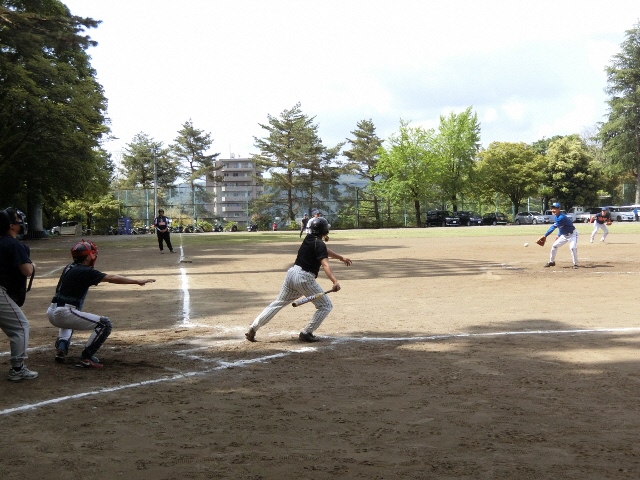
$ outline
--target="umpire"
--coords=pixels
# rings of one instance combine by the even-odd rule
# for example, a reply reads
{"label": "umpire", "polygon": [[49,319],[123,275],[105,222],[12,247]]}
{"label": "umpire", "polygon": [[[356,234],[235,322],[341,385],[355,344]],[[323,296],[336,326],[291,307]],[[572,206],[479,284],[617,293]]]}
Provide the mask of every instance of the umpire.
{"label": "umpire", "polygon": [[163,241],[165,242],[170,252],[174,253],[170,238],[169,225],[169,220],[164,214],[164,210],[159,208],[158,212],[158,216],[154,219],[154,224],[157,236],[160,252],[162,254],[164,253],[163,248]]}
{"label": "umpire", "polygon": [[35,265],[30,261],[28,248],[16,239],[24,227],[23,213],[11,207],[0,211],[0,328],[10,339],[11,356],[10,360],[12,367],[9,372],[8,379],[14,381],[33,379],[38,377],[38,373],[28,370],[23,361],[28,357],[26,353],[29,337],[29,322],[20,307],[24,301],[24,296],[26,292],[26,278],[31,276],[35,271]]}

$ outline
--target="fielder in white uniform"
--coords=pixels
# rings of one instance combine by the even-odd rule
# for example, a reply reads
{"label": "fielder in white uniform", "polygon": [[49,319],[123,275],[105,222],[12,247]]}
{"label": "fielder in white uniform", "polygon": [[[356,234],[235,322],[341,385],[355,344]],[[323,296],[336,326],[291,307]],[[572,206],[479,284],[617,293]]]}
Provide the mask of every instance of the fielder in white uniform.
{"label": "fielder in white uniform", "polygon": [[[268,323],[281,309],[301,297],[310,296],[324,291],[316,281],[321,266],[326,275],[333,283],[333,290],[337,292],[341,288],[339,282],[332,272],[328,262],[328,258],[338,259],[349,267],[352,263],[350,259],[339,255],[327,248],[323,240],[328,240],[329,226],[327,219],[320,217],[310,219],[306,227],[310,230],[299,249],[295,263],[287,272],[285,279],[277,299],[264,309],[253,322],[249,330],[245,335],[248,340],[254,343],[257,330]],[[308,325],[299,333],[299,340],[303,342],[315,342],[319,340],[313,333],[320,325],[332,309],[332,303],[326,295],[312,301],[316,309]]]}
{"label": "fielder in white uniform", "polygon": [[591,234],[590,242],[593,243],[594,238],[597,233],[598,229],[602,229],[603,233],[602,237],[600,241],[604,242],[609,232],[608,231],[606,224],[611,222],[611,217],[609,212],[607,208],[603,207],[601,212],[594,216],[592,220],[594,224],[594,228]]}
{"label": "fielder in white uniform", "polygon": [[63,271],[59,280],[54,297],[47,311],[47,316],[51,324],[59,328],[58,337],[55,343],[56,351],[55,362],[64,363],[74,330],[93,330],[76,366],[82,368],[102,368],[103,366],[95,355],[98,350],[111,333],[112,325],[109,318],[82,311],[82,307],[90,286],[97,285],[102,282],[106,282],[118,284],[136,284],[142,286],[156,280],[152,279],[137,280],[118,275],[105,274],[93,268],[97,259],[98,251],[97,246],[92,242],[81,240],[71,250],[73,263],[68,264]]}

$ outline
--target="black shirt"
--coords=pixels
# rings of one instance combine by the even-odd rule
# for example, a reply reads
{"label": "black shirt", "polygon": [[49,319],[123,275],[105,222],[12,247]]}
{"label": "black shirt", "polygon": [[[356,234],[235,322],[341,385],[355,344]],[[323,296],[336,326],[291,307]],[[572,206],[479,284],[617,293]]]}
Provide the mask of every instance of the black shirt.
{"label": "black shirt", "polygon": [[106,275],[92,267],[82,264],[77,264],[71,263],[65,268],[61,276],[56,289],[56,295],[51,302],[57,303],[60,302],[74,305],[81,310],[90,286],[98,285]]}
{"label": "black shirt", "polygon": [[313,274],[317,277],[321,263],[321,259],[328,258],[328,253],[326,245],[323,240],[308,233],[305,238],[298,251],[297,257],[294,264],[299,266],[304,270]]}

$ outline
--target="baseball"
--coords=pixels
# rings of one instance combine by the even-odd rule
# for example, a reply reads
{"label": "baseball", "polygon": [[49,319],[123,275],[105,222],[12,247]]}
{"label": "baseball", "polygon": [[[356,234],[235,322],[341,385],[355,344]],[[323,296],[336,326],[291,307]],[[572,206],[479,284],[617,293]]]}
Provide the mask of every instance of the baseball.
{"label": "baseball", "polygon": [[529,243],[524,243],[524,247],[528,247]]}

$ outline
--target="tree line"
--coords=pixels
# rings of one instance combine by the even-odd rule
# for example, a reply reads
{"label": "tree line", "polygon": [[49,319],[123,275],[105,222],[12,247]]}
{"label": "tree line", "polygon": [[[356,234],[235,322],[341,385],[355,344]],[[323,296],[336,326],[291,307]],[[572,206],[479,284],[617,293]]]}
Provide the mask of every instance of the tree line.
{"label": "tree line", "polygon": [[[605,194],[618,199],[621,184],[635,183],[635,204],[640,202],[640,22],[626,32],[619,51],[607,67],[608,116],[588,134],[543,138],[531,144],[520,142],[493,142],[486,148],[480,147],[481,126],[472,107],[440,117],[437,129],[426,129],[401,119],[397,131],[384,140],[377,135],[373,119],[362,119],[341,144],[324,146],[314,117],[303,113],[300,102],[260,125],[264,136],[253,137],[257,153],[251,157],[263,174],[255,179],[266,187],[265,194],[252,202],[251,210],[256,216],[277,209],[290,220],[338,192],[341,174],[355,175],[367,185],[359,194],[371,205],[375,221],[382,225],[383,205],[411,205],[415,224],[421,226],[425,208],[467,209],[469,205],[490,208],[498,202],[508,201],[516,213],[528,197],[559,201],[566,205],[596,205]],[[197,189],[196,180],[204,178],[223,183],[216,170],[217,153],[212,153],[212,134],[195,127],[191,119],[183,124],[172,144],[165,146],[142,131],[126,146],[119,173],[104,146],[110,135],[107,100],[86,51],[96,44],[85,31],[99,26],[100,21],[74,16],[60,0],[1,0],[0,5],[0,205],[26,207],[33,228],[42,228],[41,213],[46,219],[82,212],[88,217],[112,215],[119,205],[112,192],[117,188],[168,186],[180,180]]]}

